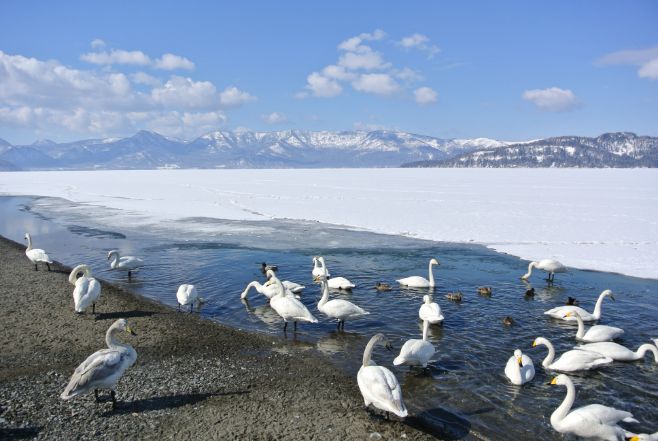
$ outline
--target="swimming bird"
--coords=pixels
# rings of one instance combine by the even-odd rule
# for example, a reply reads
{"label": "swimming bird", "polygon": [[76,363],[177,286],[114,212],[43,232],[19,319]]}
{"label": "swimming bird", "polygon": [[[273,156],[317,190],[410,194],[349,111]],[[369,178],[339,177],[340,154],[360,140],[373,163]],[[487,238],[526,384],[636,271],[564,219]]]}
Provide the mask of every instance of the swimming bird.
{"label": "swimming bird", "polygon": [[419,366],[426,367],[430,359],[435,354],[435,349],[431,342],[427,341],[427,336],[429,328],[429,322],[424,319],[423,326],[422,339],[410,339],[405,342],[400,351],[400,354],[394,359],[393,364],[397,366],[403,364],[411,366]]}
{"label": "swimming bird", "polygon": [[532,269],[535,268],[542,270],[548,273],[548,277],[546,280],[550,283],[554,282],[555,273],[562,273],[567,272],[568,268],[558,261],[553,259],[543,259],[538,262],[534,261],[528,265],[528,271],[525,275],[521,276],[521,280],[526,280],[530,277],[532,273]]}
{"label": "swimming bird", "polygon": [[658,349],[655,345],[646,343],[639,346],[638,350],[634,351],[631,350],[626,347],[614,342],[597,342],[576,346],[574,349],[595,352],[617,361],[633,361],[643,359],[647,352],[651,352],[654,356],[654,360],[658,365]]}
{"label": "swimming bird", "polygon": [[461,302],[463,297],[461,292],[459,291],[455,292],[448,293],[444,296],[449,300],[457,302]]}
{"label": "swimming bird", "polygon": [[295,331],[297,328],[297,321],[303,321],[313,323],[319,322],[306,307],[304,304],[293,296],[287,295],[282,283],[276,276],[272,275],[270,280],[266,283],[276,285],[278,293],[270,299],[270,306],[284,319],[284,332],[287,329],[288,321],[293,321]]}
{"label": "swimming bird", "polygon": [[507,316],[502,319],[502,321],[503,325],[508,326],[512,326],[514,323],[514,321],[512,317],[511,316]]}
{"label": "swimming bird", "polygon": [[569,321],[575,321],[577,320],[575,316],[565,316],[569,312],[578,312],[582,320],[588,322],[600,319],[602,311],[602,303],[604,298],[609,297],[614,301],[614,296],[612,290],[606,289],[598,297],[593,313],[590,313],[582,308],[574,305],[565,305],[556,307],[544,312],[545,315],[548,315],[554,318]]}
{"label": "swimming bird", "polygon": [[329,288],[334,289],[350,290],[356,286],[347,279],[343,277],[337,277],[329,278],[329,272],[325,262],[324,258],[320,256],[318,260],[321,264],[323,270],[323,274],[318,280],[322,279],[324,278],[327,282]]}
{"label": "swimming bird", "polygon": [[349,301],[341,299],[335,299],[329,300],[329,288],[326,280],[321,280],[322,293],[322,297],[317,306],[318,310],[330,318],[338,320],[337,329],[344,329],[346,319],[347,320],[353,320],[361,318],[370,313]]}
{"label": "swimming bird", "polygon": [[429,262],[429,280],[426,279],[420,276],[412,276],[396,280],[400,285],[412,288],[431,288],[435,287],[435,282],[432,269],[433,265],[438,265],[440,264],[438,260],[433,257]]}
{"label": "swimming bird", "polygon": [[596,325],[592,326],[585,332],[584,322],[577,311],[571,311],[564,314],[567,316],[574,316],[578,323],[578,328],[575,339],[586,342],[601,342],[610,341],[621,336],[624,332],[623,329],[615,327],[603,325]]}
{"label": "swimming bird", "polygon": [[400,384],[394,374],[388,369],[382,366],[378,366],[371,358],[373,349],[376,344],[381,343],[390,351],[392,347],[384,335],[380,333],[372,337],[368,343],[364,351],[362,363],[357,375],[357,380],[360,391],[363,397],[366,408],[371,404],[378,409],[385,411],[386,413],[391,412],[401,418],[407,417],[408,412],[403,401]]}
{"label": "swimming bird", "polygon": [[28,242],[28,244],[25,253],[29,260],[33,263],[35,267],[35,271],[39,270],[38,269],[38,263],[45,263],[50,272],[50,264],[53,263],[47,253],[42,249],[32,248],[32,242],[30,233],[25,233],[24,237]]}
{"label": "swimming bird", "polygon": [[569,296],[567,300],[566,305],[577,306],[579,303],[577,299]]}
{"label": "swimming bird", "polygon": [[565,372],[569,372],[594,369],[608,364],[612,363],[613,359],[607,356],[602,355],[596,352],[585,350],[571,350],[564,353],[558,359],[554,361],[555,355],[555,349],[551,342],[544,338],[538,337],[533,341],[532,348],[541,345],[545,345],[548,349],[548,354],[542,363],[543,367],[547,369]]}
{"label": "swimming bird", "polygon": [[625,430],[616,424],[620,421],[631,423],[638,423],[631,413],[598,404],[592,404],[571,410],[576,394],[574,385],[570,377],[564,374],[560,374],[551,381],[550,385],[564,385],[567,389],[567,393],[563,402],[552,414],[550,419],[552,427],[557,431],[564,434],[572,434],[584,438],[592,438],[611,441],[625,440]]}
{"label": "swimming bird", "polygon": [[384,292],[385,291],[391,291],[392,289],[390,285],[386,283],[378,282],[376,282],[375,288],[376,290]]}
{"label": "swimming bird", "polygon": [[520,349],[516,349],[513,356],[508,359],[505,369],[505,374],[513,385],[522,385],[532,380],[535,375],[534,365],[531,358],[523,353]]}
{"label": "swimming bird", "polygon": [[189,284],[183,284],[179,286],[176,296],[178,304],[178,308],[180,311],[181,306],[190,305],[190,313],[192,313],[194,304],[199,300],[198,292],[195,285]]}
{"label": "swimming bird", "polygon": [[440,306],[436,303],[432,302],[432,298],[428,295],[423,295],[423,303],[419,310],[419,318],[422,320],[427,320],[431,324],[439,324],[444,320],[444,316],[442,314]]}
{"label": "swimming bird", "polygon": [[[101,285],[98,280],[91,276],[91,272],[88,266],[84,264],[82,264],[75,267],[71,272],[68,279],[71,284],[75,287],[73,293],[74,307],[75,313],[83,313],[91,304],[92,308],[92,314],[95,314],[95,304],[101,293]],[[81,277],[77,277],[80,272],[84,272]]]}
{"label": "swimming bird", "polygon": [[133,347],[125,343],[121,343],[115,340],[115,335],[122,331],[136,335],[125,319],[119,319],[112,324],[106,333],[106,343],[108,348],[97,351],[91,355],[76,368],[69,382],[60,398],[64,400],[68,400],[76,396],[88,393],[93,390],[97,401],[99,402],[98,389],[110,389],[110,398],[113,404],[113,408],[116,408],[116,389],[117,383],[127,368],[133,365],[137,358],[137,354]]}
{"label": "swimming bird", "polygon": [[265,262],[262,262],[261,265],[261,271],[264,275],[268,270],[276,271],[274,272],[278,271],[278,266],[276,265],[269,265]]}
{"label": "swimming bird", "polygon": [[477,290],[478,294],[486,297],[490,297],[492,294],[492,288],[490,287],[478,287]]}
{"label": "swimming bird", "polygon": [[108,252],[107,260],[111,260],[110,265],[112,270],[122,270],[128,272],[128,277],[130,280],[132,271],[136,270],[140,268],[144,265],[144,261],[142,259],[132,256],[125,256],[121,257],[118,250],[112,250]]}
{"label": "swimming bird", "polygon": [[[313,259],[313,264],[314,266],[312,272],[313,280],[319,280],[320,278],[325,276],[324,266],[320,260],[319,256],[314,256]],[[325,277],[330,277],[330,274],[328,270]]]}
{"label": "swimming bird", "polygon": [[535,293],[535,290],[533,286],[525,291],[525,297],[534,297]]}

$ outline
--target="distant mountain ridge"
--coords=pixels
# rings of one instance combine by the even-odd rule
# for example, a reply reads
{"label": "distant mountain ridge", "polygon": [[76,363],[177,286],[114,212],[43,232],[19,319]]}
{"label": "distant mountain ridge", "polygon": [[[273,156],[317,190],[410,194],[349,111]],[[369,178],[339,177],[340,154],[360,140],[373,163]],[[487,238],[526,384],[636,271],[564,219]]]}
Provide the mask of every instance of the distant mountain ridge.
{"label": "distant mountain ridge", "polygon": [[507,144],[487,138],[446,140],[403,132],[381,131],[348,131],[342,132],[289,130],[276,132],[228,131],[211,132],[191,141],[182,141],[165,137],[153,132],[141,131],[128,138],[89,139],[67,143],[57,143],[45,140],[22,146],[0,146],[0,160],[24,170],[55,170],[187,168],[303,168],[352,167],[397,167],[403,163],[413,161],[443,159],[474,150],[502,146]]}
{"label": "distant mountain ridge", "polygon": [[482,149],[438,160],[419,161],[401,165],[405,167],[477,167],[492,168],[515,167],[580,167],[585,168],[620,167],[658,167],[658,137],[640,136],[628,132],[605,133],[595,138],[571,136],[555,137],[524,143],[516,143],[490,149]]}
{"label": "distant mountain ridge", "polygon": [[0,138],[0,170],[77,170],[183,168],[295,168],[422,167],[658,167],[658,137],[637,136],[629,132],[607,133],[594,138],[573,136],[556,137],[519,143],[504,142],[486,138],[466,139],[444,139],[398,131],[345,131],[341,132],[288,130],[271,132],[233,131],[213,131],[190,141],[183,141],[166,137],[150,131],[141,131],[130,137],[122,138],[89,139],[65,143],[57,143],[46,139],[27,145],[14,146]]}

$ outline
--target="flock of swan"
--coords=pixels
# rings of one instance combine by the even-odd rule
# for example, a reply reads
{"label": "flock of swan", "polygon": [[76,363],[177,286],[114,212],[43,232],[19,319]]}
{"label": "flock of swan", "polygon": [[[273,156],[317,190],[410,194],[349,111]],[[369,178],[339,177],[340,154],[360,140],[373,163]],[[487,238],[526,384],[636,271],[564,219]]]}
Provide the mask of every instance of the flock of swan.
{"label": "flock of swan", "polygon": [[[651,344],[642,344],[636,352],[612,341],[624,333],[623,329],[605,325],[595,325],[586,330],[584,323],[601,319],[604,298],[614,299],[612,290],[605,290],[599,295],[592,314],[579,306],[565,305],[548,310],[544,314],[556,319],[577,322],[576,340],[584,343],[562,354],[557,360],[554,347],[547,338],[537,337],[531,347],[546,346],[548,353],[541,365],[547,370],[560,372],[550,384],[566,386],[567,392],[564,402],[551,414],[551,425],[558,432],[582,437],[614,441],[629,438],[635,441],[658,440],[658,434],[634,434],[619,427],[618,422],[637,423],[631,413],[598,404],[592,404],[572,410],[575,399],[575,387],[571,379],[564,372],[586,371],[608,365],[616,361],[640,360],[650,351],[658,364],[658,338]],[[123,331],[136,336],[125,319],[119,319],[111,325],[106,334],[107,347],[92,354],[76,368],[61,397],[65,400],[93,391],[98,402],[98,389],[109,389],[111,402],[116,406],[116,386],[123,373],[136,361],[137,355],[133,347],[116,340],[116,335]],[[372,361],[372,351],[378,343],[391,350],[391,346],[384,334],[378,333],[371,338],[365,348],[362,363],[356,378],[366,407],[371,405],[380,410],[405,418],[408,414],[398,380],[390,370]],[[291,320],[296,330],[297,322],[318,323],[317,319],[299,299],[299,295],[305,287],[297,283],[279,280],[275,272],[277,268],[263,263],[263,270],[268,280],[263,284],[257,281],[250,282],[239,297],[246,299],[251,287],[269,299],[270,306],[284,321],[284,332]],[[343,277],[331,277],[323,256],[315,256],[313,260],[312,279],[320,282],[322,295],[317,305],[317,310],[337,323],[337,329],[344,329],[345,322],[366,317],[369,312],[347,300],[329,298],[329,289],[351,290],[355,285]],[[424,295],[418,314],[423,323],[422,339],[407,339],[392,364],[425,367],[437,350],[428,339],[429,326],[443,323],[444,317],[438,304],[432,301],[431,295]],[[81,314],[91,306],[93,314],[101,291],[100,282],[93,277],[88,266],[83,264],[75,267],[68,278],[73,287],[74,311]],[[532,359],[517,348],[505,364],[504,373],[512,384],[520,386],[534,380],[535,368]],[[111,269],[126,271],[130,278],[132,272],[144,265],[143,260],[132,256],[122,257],[116,249],[108,253]],[[566,272],[566,267],[555,260],[546,259],[538,262],[530,262],[527,273],[520,278],[527,281],[534,267],[549,273],[547,281],[552,284],[556,273]],[[440,263],[434,258],[429,261],[428,279],[416,276],[396,280],[402,287],[435,288],[433,266]],[[190,305],[190,313],[194,304],[203,301],[193,284],[182,284],[176,295],[179,307]],[[33,264],[44,263],[50,268],[52,261],[43,249],[33,249],[30,234],[25,234],[28,244],[26,255]]]}

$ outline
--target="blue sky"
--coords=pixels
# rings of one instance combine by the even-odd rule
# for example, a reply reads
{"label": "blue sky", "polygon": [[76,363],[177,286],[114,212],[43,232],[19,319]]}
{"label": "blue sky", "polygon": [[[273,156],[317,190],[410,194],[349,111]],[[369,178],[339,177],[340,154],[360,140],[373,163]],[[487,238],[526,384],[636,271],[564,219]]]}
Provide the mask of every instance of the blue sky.
{"label": "blue sky", "polygon": [[47,138],[62,141],[91,137],[127,136],[142,128],[188,140],[211,130],[327,130],[382,129],[401,130],[446,138],[487,137],[503,140],[521,140],[568,134],[594,136],[611,130],[658,136],[658,1],[446,2],[438,1],[380,2],[206,2],[142,1],[88,2],[8,1],[0,2],[0,137],[17,144]]}

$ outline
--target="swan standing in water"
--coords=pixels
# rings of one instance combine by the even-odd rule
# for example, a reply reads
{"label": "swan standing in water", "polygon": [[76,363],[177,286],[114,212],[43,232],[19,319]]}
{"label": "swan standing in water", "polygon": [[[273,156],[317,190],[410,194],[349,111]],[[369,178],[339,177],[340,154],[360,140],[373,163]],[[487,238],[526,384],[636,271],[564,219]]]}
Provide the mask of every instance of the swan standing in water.
{"label": "swan standing in water", "polygon": [[278,293],[270,299],[270,305],[283,319],[285,323],[284,328],[285,332],[287,329],[288,321],[294,321],[294,330],[297,330],[297,321],[303,321],[313,323],[319,322],[306,307],[303,303],[294,297],[286,294],[285,288],[279,279],[272,273],[270,280],[266,283],[275,285],[277,287]]}
{"label": "swan standing in water", "polygon": [[624,332],[624,330],[620,328],[603,325],[596,325],[592,326],[585,332],[584,322],[577,311],[566,312],[565,317],[571,316],[575,317],[578,323],[578,328],[576,338],[578,340],[586,342],[601,342],[610,341],[621,336]]}
{"label": "swan standing in water", "polygon": [[176,296],[178,304],[178,308],[180,311],[181,307],[190,304],[190,313],[192,313],[194,304],[200,300],[195,285],[189,284],[183,284],[179,286]]}
{"label": "swan standing in water", "polygon": [[658,348],[652,344],[642,344],[635,352],[617,343],[611,342],[599,342],[595,343],[590,343],[578,346],[574,349],[594,352],[610,358],[617,361],[633,361],[643,359],[647,352],[651,352],[654,356],[654,360],[658,365]]}
{"label": "swan standing in water", "polygon": [[323,262],[320,261],[320,257],[314,255],[313,260],[313,264],[314,266],[312,272],[313,279],[314,281],[318,281],[321,277],[331,277],[327,269],[326,274],[325,273],[325,268]]}
{"label": "swan standing in water", "polygon": [[29,260],[33,263],[35,267],[35,271],[39,270],[38,269],[38,263],[45,263],[50,272],[50,266],[53,262],[45,251],[41,249],[32,248],[32,242],[30,233],[25,233],[24,237],[28,243],[25,253]]}
{"label": "swan standing in water", "polygon": [[419,366],[426,367],[430,359],[435,354],[435,347],[427,340],[427,336],[429,328],[429,322],[425,319],[423,322],[423,328],[422,339],[411,339],[406,341],[402,347],[398,356],[394,359],[393,364],[397,366],[403,364],[411,366]]}
{"label": "swan standing in water", "polygon": [[142,267],[144,265],[144,261],[142,259],[132,256],[127,256],[121,257],[118,250],[112,250],[108,252],[107,260],[111,260],[110,265],[112,270],[122,270],[128,272],[128,277],[130,280],[132,271]]}
{"label": "swan standing in water", "polygon": [[555,349],[551,342],[542,337],[538,337],[533,341],[532,348],[541,345],[545,345],[548,349],[548,356],[543,360],[542,364],[544,368],[551,370],[566,372],[570,372],[594,369],[612,363],[613,359],[599,353],[586,350],[571,350],[562,354],[559,359],[554,361],[555,355]]}
{"label": "swan standing in water", "polygon": [[580,316],[582,320],[587,322],[592,321],[599,320],[601,316],[603,299],[609,297],[614,301],[614,296],[612,290],[606,289],[599,295],[593,313],[590,313],[581,307],[572,305],[565,305],[556,307],[544,312],[545,315],[548,315],[554,318],[569,321],[575,321],[577,320],[575,316],[567,316],[567,312],[577,312]]}
{"label": "swan standing in water", "polygon": [[513,385],[522,385],[532,380],[535,375],[534,365],[530,357],[522,353],[521,349],[516,349],[513,356],[508,359],[505,369],[505,374]]}
{"label": "swan standing in water", "polygon": [[[75,313],[83,313],[91,304],[92,308],[92,314],[95,314],[95,304],[101,293],[101,284],[95,278],[91,276],[91,271],[87,265],[82,264],[75,267],[71,272],[68,279],[71,284],[75,287],[73,293],[74,307]],[[81,272],[83,272],[82,276],[77,279],[77,275]]]}
{"label": "swan standing in water", "polygon": [[552,414],[550,419],[552,427],[557,431],[564,434],[573,434],[585,438],[593,438],[610,441],[625,440],[625,430],[616,424],[620,421],[631,423],[638,423],[631,413],[598,404],[592,404],[571,410],[576,394],[574,385],[570,377],[564,374],[560,374],[551,381],[551,385],[564,385],[567,389],[567,393],[563,402]]}
{"label": "swan standing in water", "polygon": [[338,321],[337,329],[344,329],[346,319],[347,320],[353,320],[361,318],[370,313],[349,301],[341,299],[337,299],[329,300],[329,288],[326,280],[321,280],[322,297],[317,306],[318,310],[330,318],[337,319]]}
{"label": "swan standing in water", "polygon": [[558,261],[553,259],[543,259],[538,262],[534,261],[528,265],[528,272],[521,277],[522,280],[526,280],[530,277],[532,273],[532,269],[535,268],[542,270],[548,273],[548,277],[546,280],[550,283],[554,282],[555,273],[563,273],[567,272],[567,267]]}
{"label": "swan standing in water", "polygon": [[433,265],[440,265],[439,261],[433,257],[429,262],[429,280],[426,279],[420,276],[415,276],[407,277],[402,279],[396,280],[400,285],[412,288],[435,288],[435,282],[432,269]]}
{"label": "swan standing in water", "polygon": [[343,277],[339,277],[329,278],[329,272],[325,262],[324,258],[320,256],[316,259],[321,263],[322,275],[316,279],[319,280],[326,280],[329,288],[334,289],[350,290],[356,286],[347,279]]}
{"label": "swan standing in water", "polygon": [[437,303],[433,302],[431,296],[427,295],[424,295],[423,298],[424,303],[421,306],[419,310],[419,318],[422,320],[427,321],[431,324],[440,324],[444,320],[444,316],[442,315],[440,306]]}
{"label": "swan standing in water", "polygon": [[119,319],[112,324],[106,334],[106,341],[108,348],[97,351],[91,355],[76,368],[68,384],[60,398],[64,400],[68,400],[76,396],[88,393],[93,389],[97,401],[99,402],[98,389],[110,389],[110,396],[114,408],[116,408],[116,389],[117,383],[127,368],[135,363],[137,354],[133,347],[127,344],[116,341],[115,337],[119,332],[124,331],[132,335],[137,335],[130,327],[125,319]]}
{"label": "swan standing in water", "polygon": [[357,376],[357,380],[360,391],[363,397],[366,408],[371,404],[378,409],[385,411],[386,413],[391,412],[401,418],[407,417],[408,412],[402,398],[402,393],[398,380],[392,372],[383,366],[378,366],[371,358],[372,353],[374,346],[378,343],[382,343],[389,351],[393,349],[390,344],[383,334],[379,333],[372,337],[368,343],[364,351],[362,365],[359,370]]}

